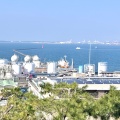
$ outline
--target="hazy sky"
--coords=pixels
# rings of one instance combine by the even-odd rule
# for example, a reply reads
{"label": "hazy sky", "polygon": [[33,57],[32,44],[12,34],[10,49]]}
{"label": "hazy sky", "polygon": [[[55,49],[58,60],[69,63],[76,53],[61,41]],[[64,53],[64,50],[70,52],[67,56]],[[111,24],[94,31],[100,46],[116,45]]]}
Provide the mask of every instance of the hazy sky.
{"label": "hazy sky", "polygon": [[26,40],[37,41],[67,41],[71,39],[72,39],[72,41],[94,40],[105,41],[113,41],[115,40],[120,41],[120,0],[0,0],[0,40],[5,40],[22,41]]}

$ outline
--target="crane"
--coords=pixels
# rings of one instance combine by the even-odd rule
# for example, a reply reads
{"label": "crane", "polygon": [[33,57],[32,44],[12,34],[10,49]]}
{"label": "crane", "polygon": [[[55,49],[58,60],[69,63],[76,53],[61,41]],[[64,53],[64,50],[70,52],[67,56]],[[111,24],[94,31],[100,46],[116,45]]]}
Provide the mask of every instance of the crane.
{"label": "crane", "polygon": [[16,50],[13,50],[13,51],[18,53],[24,56],[28,56],[27,55],[20,52]]}

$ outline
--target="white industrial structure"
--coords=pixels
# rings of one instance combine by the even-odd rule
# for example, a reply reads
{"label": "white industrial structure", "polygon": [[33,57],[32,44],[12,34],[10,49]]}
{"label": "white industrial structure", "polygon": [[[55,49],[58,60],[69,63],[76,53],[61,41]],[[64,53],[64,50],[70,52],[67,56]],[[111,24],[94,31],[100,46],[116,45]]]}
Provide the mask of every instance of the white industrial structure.
{"label": "white industrial structure", "polygon": [[27,55],[24,57],[24,61],[26,62],[30,62],[31,60],[31,56]]}
{"label": "white industrial structure", "polygon": [[19,57],[15,54],[11,57],[12,64],[13,63],[19,62],[18,61]]}
{"label": "white industrial structure", "polygon": [[103,75],[101,73],[107,72],[107,62],[98,62],[98,76],[99,76]]}
{"label": "white industrial structure", "polygon": [[35,68],[40,68],[40,63],[41,63],[38,56],[36,55],[32,57],[33,61],[34,65],[35,63]]}
{"label": "white industrial structure", "polygon": [[26,63],[27,62],[23,63],[24,72],[23,70],[23,72],[27,74],[28,73],[36,71],[35,70],[35,64],[30,62]]}
{"label": "white industrial structure", "polygon": [[9,63],[10,62],[6,59],[0,59],[0,68],[5,67],[3,66]]}
{"label": "white industrial structure", "polygon": [[8,60],[6,59],[0,59],[0,79],[7,79],[12,78],[12,73],[11,72],[12,70],[11,65],[10,65]]}
{"label": "white industrial structure", "polygon": [[84,67],[84,73],[91,75],[94,75],[95,73],[95,64],[85,64]]}
{"label": "white industrial structure", "polygon": [[0,79],[7,79],[12,78],[12,68],[10,64],[4,64],[4,66],[0,68]]}
{"label": "white industrial structure", "polygon": [[51,74],[52,73],[56,73],[57,66],[56,62],[48,62],[47,65],[47,73]]}
{"label": "white industrial structure", "polygon": [[14,75],[18,75],[21,74],[21,64],[12,64],[12,70]]}
{"label": "white industrial structure", "polygon": [[19,58],[15,53],[11,58],[11,63],[12,61],[11,65],[12,63],[12,72],[14,75],[18,75],[21,74],[21,65],[19,64],[17,64]]}

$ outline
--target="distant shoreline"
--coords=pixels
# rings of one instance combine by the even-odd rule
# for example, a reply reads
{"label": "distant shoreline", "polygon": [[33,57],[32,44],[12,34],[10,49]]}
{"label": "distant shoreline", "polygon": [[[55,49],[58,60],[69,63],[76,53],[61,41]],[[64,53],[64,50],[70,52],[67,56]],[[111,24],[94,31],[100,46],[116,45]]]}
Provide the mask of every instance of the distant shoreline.
{"label": "distant shoreline", "polygon": [[43,41],[0,41],[0,43],[28,43],[41,44],[90,44],[103,45],[120,45],[120,42],[71,42],[67,41],[63,42],[57,42]]}

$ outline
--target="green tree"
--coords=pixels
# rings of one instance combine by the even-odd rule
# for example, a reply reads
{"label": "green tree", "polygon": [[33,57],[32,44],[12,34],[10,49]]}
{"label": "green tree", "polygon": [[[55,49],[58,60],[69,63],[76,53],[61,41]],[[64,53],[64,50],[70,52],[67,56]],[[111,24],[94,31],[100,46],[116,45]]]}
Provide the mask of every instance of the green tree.
{"label": "green tree", "polygon": [[111,86],[111,88],[108,94],[105,95],[98,100],[94,102],[94,103],[93,107],[91,111],[91,115],[95,117],[100,117],[101,119],[102,120],[107,120],[111,117],[113,117],[117,119],[120,117],[120,91],[115,89],[115,87]]}

